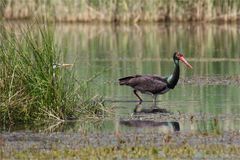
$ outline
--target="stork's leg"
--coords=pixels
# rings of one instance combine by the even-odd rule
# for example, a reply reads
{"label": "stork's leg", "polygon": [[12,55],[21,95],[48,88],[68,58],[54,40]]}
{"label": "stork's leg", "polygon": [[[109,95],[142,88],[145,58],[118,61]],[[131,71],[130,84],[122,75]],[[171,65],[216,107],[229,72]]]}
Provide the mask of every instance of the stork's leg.
{"label": "stork's leg", "polygon": [[137,94],[137,90],[135,90],[133,91],[136,96],[137,96],[141,105],[142,101],[141,97]]}
{"label": "stork's leg", "polygon": [[156,107],[156,103],[157,95],[153,95],[153,106]]}
{"label": "stork's leg", "polygon": [[136,113],[141,112],[142,108],[141,102],[140,102],[135,106],[134,113]]}

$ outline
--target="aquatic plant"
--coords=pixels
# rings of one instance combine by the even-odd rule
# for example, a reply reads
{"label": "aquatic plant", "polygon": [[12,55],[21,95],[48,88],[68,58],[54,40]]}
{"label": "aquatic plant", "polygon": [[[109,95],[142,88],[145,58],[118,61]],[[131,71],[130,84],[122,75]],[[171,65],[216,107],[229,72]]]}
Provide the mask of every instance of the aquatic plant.
{"label": "aquatic plant", "polygon": [[231,21],[237,21],[239,18],[240,0],[193,0],[189,1],[185,0],[117,0],[71,0],[67,1],[61,0],[50,0],[52,1],[44,0],[40,1],[34,0],[23,1],[11,0],[4,0],[0,6],[4,6],[3,9],[2,16],[6,19],[25,19],[42,18],[50,21],[73,22],[122,22],[126,23],[131,22],[135,23],[140,22],[148,22],[171,21],[222,21],[226,22]]}
{"label": "aquatic plant", "polygon": [[144,146],[140,145],[132,146],[124,146],[120,147],[114,146],[107,146],[97,147],[89,146],[84,148],[80,147],[75,149],[71,149],[67,148],[63,149],[59,149],[53,146],[50,151],[46,151],[42,150],[37,153],[35,148],[25,150],[20,152],[15,150],[11,151],[11,153],[7,152],[2,153],[4,159],[12,158],[13,157],[16,159],[60,159],[195,159],[193,158],[202,159],[206,159],[211,158],[216,159],[228,157],[238,157],[240,149],[239,146],[229,145],[220,145],[216,144],[193,146],[188,145],[190,144],[176,145],[167,144],[160,147],[154,146]]}
{"label": "aquatic plant", "polygon": [[47,121],[51,119],[58,120],[64,120],[82,117],[83,115],[92,116],[103,114],[104,108],[103,101],[88,90],[89,82],[77,80],[74,73],[74,69],[70,68],[64,68],[58,65],[63,63],[64,52],[60,51],[55,43],[53,32],[51,27],[42,26],[35,31],[31,31],[30,25],[27,30],[23,30],[19,36],[6,30],[2,27],[1,33],[0,60],[0,120],[2,124],[7,123],[39,122]]}

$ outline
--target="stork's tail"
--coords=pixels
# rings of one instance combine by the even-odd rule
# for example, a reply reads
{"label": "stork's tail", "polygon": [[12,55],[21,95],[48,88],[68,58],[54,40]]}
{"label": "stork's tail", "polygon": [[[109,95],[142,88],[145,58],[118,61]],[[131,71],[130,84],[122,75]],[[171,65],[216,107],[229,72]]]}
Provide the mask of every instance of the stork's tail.
{"label": "stork's tail", "polygon": [[127,76],[129,77],[120,78],[119,80],[119,84],[122,85],[128,85],[129,83],[129,79],[130,81],[133,77],[134,79],[134,76]]}

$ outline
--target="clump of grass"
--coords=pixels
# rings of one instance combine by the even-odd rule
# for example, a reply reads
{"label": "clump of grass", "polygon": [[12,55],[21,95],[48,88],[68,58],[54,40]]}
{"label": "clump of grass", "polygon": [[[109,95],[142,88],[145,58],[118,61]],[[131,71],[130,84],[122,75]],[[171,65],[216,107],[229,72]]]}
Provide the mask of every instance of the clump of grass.
{"label": "clump of grass", "polygon": [[9,32],[2,29],[1,34],[0,59],[0,119],[1,123],[18,123],[41,122],[45,120],[63,120],[81,117],[84,116],[95,116],[103,113],[104,109],[103,101],[98,100],[88,91],[88,82],[77,81],[74,73],[74,69],[70,69],[58,67],[54,67],[54,65],[63,62],[62,57],[63,53],[59,50],[54,41],[53,31],[47,27],[43,27],[34,32],[32,31],[23,31],[20,36]]}

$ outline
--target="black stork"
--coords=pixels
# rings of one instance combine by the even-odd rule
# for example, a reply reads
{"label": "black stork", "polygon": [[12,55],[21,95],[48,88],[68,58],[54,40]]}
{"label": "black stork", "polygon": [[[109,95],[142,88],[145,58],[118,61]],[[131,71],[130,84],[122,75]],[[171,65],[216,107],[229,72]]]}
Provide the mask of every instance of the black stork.
{"label": "black stork", "polygon": [[153,96],[153,102],[155,106],[156,104],[156,99],[159,94],[163,94],[167,92],[171,89],[174,89],[179,79],[180,69],[179,64],[179,60],[184,63],[184,64],[190,68],[192,68],[192,66],[187,62],[182,53],[181,53],[177,51],[173,54],[174,68],[173,72],[170,76],[166,77],[164,77],[153,75],[137,75],[129,76],[122,78],[119,79],[119,84],[122,85],[126,85],[131,87],[135,90],[132,90],[139,100],[139,103],[143,102],[142,101],[141,97],[138,95],[138,91],[144,94],[149,94]]}

